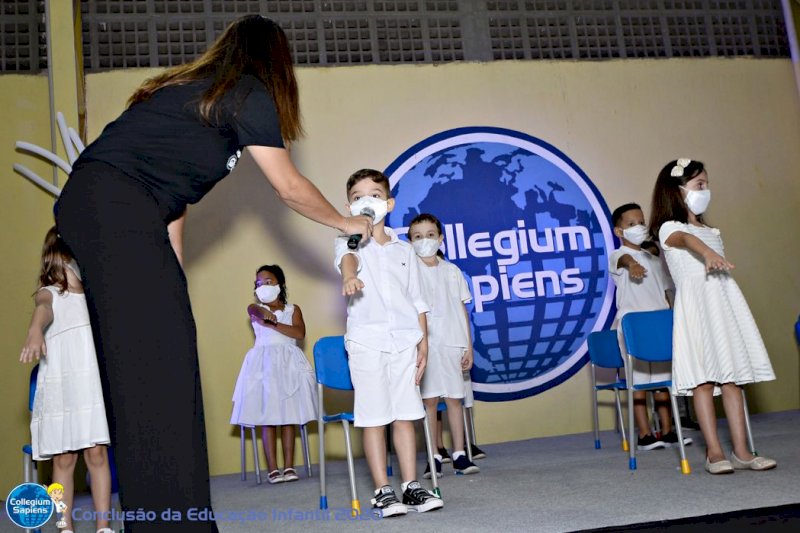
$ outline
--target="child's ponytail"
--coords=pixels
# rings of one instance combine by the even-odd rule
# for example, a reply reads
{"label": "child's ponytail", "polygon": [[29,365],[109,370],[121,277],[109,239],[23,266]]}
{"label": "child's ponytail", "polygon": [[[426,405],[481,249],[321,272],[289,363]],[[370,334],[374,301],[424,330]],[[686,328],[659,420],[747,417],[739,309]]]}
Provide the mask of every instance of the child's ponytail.
{"label": "child's ponytail", "polygon": [[58,288],[60,293],[68,291],[68,282],[66,272],[66,265],[73,257],[71,252],[66,244],[58,234],[56,227],[54,226],[47,232],[42,249],[41,264],[41,268],[38,282],[39,288],[49,286],[54,286]]}

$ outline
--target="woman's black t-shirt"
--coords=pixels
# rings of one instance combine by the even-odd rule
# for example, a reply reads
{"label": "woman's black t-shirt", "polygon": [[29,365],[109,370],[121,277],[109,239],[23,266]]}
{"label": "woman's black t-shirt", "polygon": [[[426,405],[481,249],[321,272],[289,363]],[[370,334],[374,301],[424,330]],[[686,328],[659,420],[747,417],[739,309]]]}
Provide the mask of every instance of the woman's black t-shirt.
{"label": "woman's black t-shirt", "polygon": [[210,80],[201,80],[183,85],[167,86],[155,92],[150,99],[131,106],[117,119],[106,127],[98,138],[86,148],[74,165],[76,169],[90,161],[100,161],[110,165],[146,186],[160,204],[168,210],[171,218],[178,217],[187,204],[196,203],[219,181],[233,169],[244,147],[249,145],[283,147],[279,121],[274,101],[265,86],[257,78],[248,75],[243,77],[223,98],[219,115],[212,125],[200,118],[198,108],[201,95],[210,85]]}

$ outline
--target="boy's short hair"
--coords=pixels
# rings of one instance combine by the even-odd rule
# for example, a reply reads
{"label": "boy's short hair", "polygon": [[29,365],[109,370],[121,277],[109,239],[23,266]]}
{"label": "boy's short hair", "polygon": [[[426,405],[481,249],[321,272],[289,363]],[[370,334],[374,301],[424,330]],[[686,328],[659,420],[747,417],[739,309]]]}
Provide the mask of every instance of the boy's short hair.
{"label": "boy's short hair", "polygon": [[383,173],[377,170],[371,169],[361,169],[352,174],[348,179],[346,185],[346,192],[348,196],[352,188],[359,182],[365,179],[370,179],[374,182],[383,186],[386,192],[387,196],[390,196],[390,185],[388,177]]}
{"label": "boy's short hair", "polygon": [[623,214],[631,210],[637,209],[641,210],[640,204],[632,203],[627,203],[615,209],[612,215],[612,226],[616,228],[620,221]]}

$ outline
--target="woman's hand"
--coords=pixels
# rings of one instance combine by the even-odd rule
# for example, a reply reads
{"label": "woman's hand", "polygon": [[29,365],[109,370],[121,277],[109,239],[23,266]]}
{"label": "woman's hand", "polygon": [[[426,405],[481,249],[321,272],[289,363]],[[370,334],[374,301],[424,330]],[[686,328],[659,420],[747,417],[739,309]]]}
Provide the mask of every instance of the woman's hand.
{"label": "woman's hand", "polygon": [[46,344],[42,332],[35,329],[29,331],[26,341],[21,351],[20,362],[25,363],[29,363],[39,361],[41,357],[46,357]]}
{"label": "woman's hand", "polygon": [[362,236],[362,241],[366,241],[372,236],[373,224],[371,218],[360,214],[359,216],[345,217],[345,222],[341,232],[348,236],[359,234]]}

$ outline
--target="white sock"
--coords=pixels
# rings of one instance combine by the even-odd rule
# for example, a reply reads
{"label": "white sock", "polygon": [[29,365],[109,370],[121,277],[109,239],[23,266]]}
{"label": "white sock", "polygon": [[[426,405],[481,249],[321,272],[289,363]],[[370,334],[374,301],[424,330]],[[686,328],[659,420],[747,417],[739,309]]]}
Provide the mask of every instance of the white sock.
{"label": "white sock", "polygon": [[465,452],[463,450],[453,451],[452,457],[453,461],[457,460],[460,456],[464,456],[465,454]]}
{"label": "white sock", "polygon": [[436,454],[434,454],[434,458],[440,462],[441,462],[443,458],[442,455]]}
{"label": "white sock", "polygon": [[401,483],[401,492],[405,492],[408,486],[412,481],[408,481],[410,482],[405,482]]}

